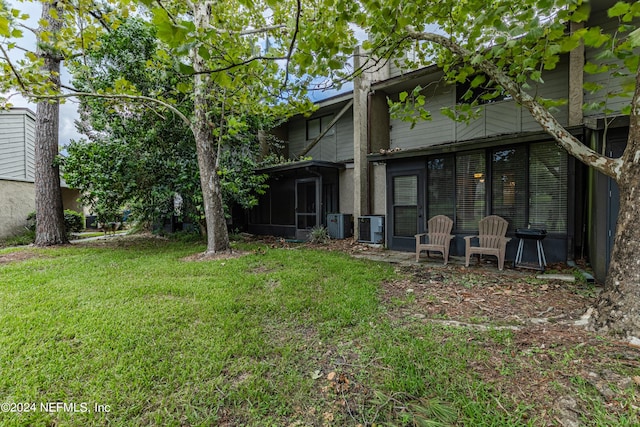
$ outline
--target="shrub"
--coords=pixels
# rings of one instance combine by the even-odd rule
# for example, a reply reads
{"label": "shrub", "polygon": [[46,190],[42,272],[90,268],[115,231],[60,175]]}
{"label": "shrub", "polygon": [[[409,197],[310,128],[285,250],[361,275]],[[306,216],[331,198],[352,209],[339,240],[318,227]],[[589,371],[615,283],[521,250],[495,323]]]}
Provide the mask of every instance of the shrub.
{"label": "shrub", "polygon": [[[68,209],[64,211],[64,219],[65,229],[66,233],[77,232],[81,232],[84,228],[84,215],[76,211]],[[27,217],[28,224],[27,224],[26,228],[31,231],[35,231],[36,227],[36,212],[31,212]]]}
{"label": "shrub", "polygon": [[325,227],[320,225],[321,226],[314,226],[311,230],[309,240],[312,243],[321,243],[319,244],[326,243],[330,239],[328,231]]}
{"label": "shrub", "polygon": [[64,217],[65,229],[67,233],[74,232],[81,232],[84,228],[84,216],[80,213],[76,211],[68,209],[64,211]]}

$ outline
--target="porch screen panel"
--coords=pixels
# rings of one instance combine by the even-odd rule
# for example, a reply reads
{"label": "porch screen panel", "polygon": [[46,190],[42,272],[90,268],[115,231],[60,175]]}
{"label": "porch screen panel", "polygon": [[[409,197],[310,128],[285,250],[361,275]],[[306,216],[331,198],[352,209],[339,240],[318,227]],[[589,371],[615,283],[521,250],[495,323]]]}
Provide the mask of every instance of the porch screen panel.
{"label": "porch screen panel", "polygon": [[479,220],[486,215],[485,189],[486,173],[484,152],[471,153],[459,155],[456,159],[456,229],[467,231],[477,231]]}
{"label": "porch screen panel", "polygon": [[527,166],[526,151],[525,147],[519,147],[517,148],[497,149],[492,151],[492,214],[498,215],[509,221],[509,229],[522,228],[527,226],[527,218],[526,214],[528,201],[527,194],[526,180],[527,176]]}
{"label": "porch screen panel", "polygon": [[545,224],[548,232],[567,233],[567,153],[552,142],[536,144],[530,146],[529,186],[530,191],[529,208],[529,223]]}
{"label": "porch screen panel", "polygon": [[445,215],[453,219],[455,210],[455,201],[454,156],[445,156],[447,157],[430,158],[427,163],[428,174],[427,183],[427,219],[437,215]]}
{"label": "porch screen panel", "polygon": [[289,180],[281,180],[271,184],[270,190],[271,196],[271,223],[279,225],[295,225],[295,186],[293,181]]}
{"label": "porch screen panel", "polygon": [[393,178],[393,198],[394,222],[393,226],[394,230],[394,236],[407,237],[413,237],[417,232],[418,206],[418,175],[410,175],[408,176],[397,176]]}

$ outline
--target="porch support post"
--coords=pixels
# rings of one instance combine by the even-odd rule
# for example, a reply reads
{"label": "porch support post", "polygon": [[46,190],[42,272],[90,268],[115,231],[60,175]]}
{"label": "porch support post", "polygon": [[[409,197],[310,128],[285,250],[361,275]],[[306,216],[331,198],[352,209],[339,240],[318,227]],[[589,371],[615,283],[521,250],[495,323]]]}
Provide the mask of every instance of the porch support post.
{"label": "porch support post", "polygon": [[[568,122],[569,126],[576,126],[583,124],[583,103],[584,99],[583,91],[584,67],[585,55],[583,42],[580,46],[572,50],[569,54],[568,109]],[[582,28],[585,24],[581,23],[570,22],[570,31],[573,33]]]}
{"label": "porch support post", "polygon": [[[354,146],[354,213],[354,231],[356,238],[359,236],[359,223],[358,218],[369,213],[370,206],[369,193],[369,167],[367,157],[369,151],[368,136],[368,97],[371,86],[370,78],[366,70],[354,79],[353,88],[353,118],[354,136],[353,140]],[[354,66],[355,70],[364,69],[364,65],[367,61],[367,55],[360,46],[356,48],[354,58]]]}

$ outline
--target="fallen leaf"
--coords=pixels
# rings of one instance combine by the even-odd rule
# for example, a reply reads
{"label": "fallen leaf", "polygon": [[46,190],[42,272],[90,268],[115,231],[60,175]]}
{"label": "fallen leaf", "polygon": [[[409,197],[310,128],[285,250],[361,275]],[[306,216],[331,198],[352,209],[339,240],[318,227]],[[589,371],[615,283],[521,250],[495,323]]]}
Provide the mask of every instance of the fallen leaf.
{"label": "fallen leaf", "polygon": [[331,373],[327,374],[327,378],[329,381],[333,381],[335,379],[336,375],[336,373],[334,372],[329,372]]}
{"label": "fallen leaf", "polygon": [[316,370],[312,373],[311,377],[313,380],[318,379],[322,377],[322,373],[321,370]]}
{"label": "fallen leaf", "polygon": [[640,376],[634,376],[633,379],[634,382],[638,385],[640,385]]}

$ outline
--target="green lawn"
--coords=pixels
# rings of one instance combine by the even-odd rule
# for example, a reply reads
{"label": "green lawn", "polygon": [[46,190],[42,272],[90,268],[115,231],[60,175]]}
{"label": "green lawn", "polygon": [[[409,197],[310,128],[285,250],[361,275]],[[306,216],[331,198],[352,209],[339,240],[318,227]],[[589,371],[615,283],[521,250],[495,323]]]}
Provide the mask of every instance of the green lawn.
{"label": "green lawn", "polygon": [[352,259],[343,253],[305,249],[272,249],[256,245],[239,247],[248,254],[238,258],[212,261],[184,261],[185,257],[205,250],[202,245],[149,239],[127,244],[110,242],[102,247],[81,245],[51,249],[21,249],[33,253],[33,258],[0,264],[0,403],[4,403],[0,418],[1,426],[111,426],[312,425],[414,425],[421,420],[442,421],[449,425],[537,425],[526,404],[505,399],[475,377],[468,364],[481,362],[486,356],[477,341],[506,339],[501,332],[485,333],[417,323],[412,326],[393,325],[379,299],[379,281],[394,278],[393,269],[387,265]]}

